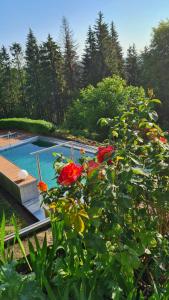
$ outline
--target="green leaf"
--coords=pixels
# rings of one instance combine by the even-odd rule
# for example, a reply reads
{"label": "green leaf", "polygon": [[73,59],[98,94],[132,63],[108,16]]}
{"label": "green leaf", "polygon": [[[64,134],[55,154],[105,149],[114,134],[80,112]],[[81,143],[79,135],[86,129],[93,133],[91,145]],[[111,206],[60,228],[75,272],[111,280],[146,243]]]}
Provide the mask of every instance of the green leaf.
{"label": "green leaf", "polygon": [[112,134],[114,137],[118,137],[118,132],[114,130],[113,129]]}
{"label": "green leaf", "polygon": [[152,99],[148,102],[155,103],[161,104],[161,101],[158,99]]}
{"label": "green leaf", "polygon": [[99,118],[98,124],[102,127],[103,127],[108,125],[108,121],[107,118],[101,118],[100,120]]}
{"label": "green leaf", "polygon": [[156,111],[152,111],[154,112],[150,112],[149,115],[150,119],[156,122],[158,119],[158,115]]}
{"label": "green leaf", "polygon": [[128,157],[137,165],[142,165],[139,161],[134,158],[130,156]]}
{"label": "green leaf", "polygon": [[5,234],[5,214],[3,213],[1,224],[0,229],[0,261],[1,259],[4,263],[5,257],[5,250],[4,246]]}
{"label": "green leaf", "polygon": [[138,175],[142,175],[148,177],[150,176],[150,172],[148,170],[137,167],[133,168],[132,169],[133,173]]}

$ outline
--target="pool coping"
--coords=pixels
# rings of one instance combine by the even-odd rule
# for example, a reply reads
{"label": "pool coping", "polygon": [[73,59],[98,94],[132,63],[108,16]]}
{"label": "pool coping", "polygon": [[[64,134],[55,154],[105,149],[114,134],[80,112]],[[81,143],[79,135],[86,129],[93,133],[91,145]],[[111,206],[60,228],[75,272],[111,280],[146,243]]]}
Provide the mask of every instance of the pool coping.
{"label": "pool coping", "polygon": [[[39,135],[32,137],[18,142],[14,144],[3,147],[0,148],[0,153],[5,150],[13,149],[14,148],[28,143],[31,142],[37,141],[39,139],[45,141],[51,142],[53,145],[52,147],[56,145],[56,146],[61,144],[66,143],[65,147],[69,147],[71,148],[72,146],[76,149],[81,150],[79,149],[84,149],[85,151],[93,153],[93,154],[96,153],[97,149],[97,147],[93,146],[89,146],[89,145],[74,141],[62,139],[60,139],[52,137],[45,136]],[[70,143],[70,147],[69,144],[68,143]],[[49,146],[48,149],[50,148]]]}

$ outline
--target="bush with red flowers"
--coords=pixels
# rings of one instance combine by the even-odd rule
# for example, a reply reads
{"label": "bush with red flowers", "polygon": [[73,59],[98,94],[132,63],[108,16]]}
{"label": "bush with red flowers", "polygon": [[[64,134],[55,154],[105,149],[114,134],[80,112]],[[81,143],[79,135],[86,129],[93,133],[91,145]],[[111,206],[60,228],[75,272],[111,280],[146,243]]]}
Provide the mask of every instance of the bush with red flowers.
{"label": "bush with red flowers", "polygon": [[90,299],[104,300],[117,299],[123,300],[152,299],[169,299],[169,236],[169,145],[165,140],[165,135],[156,123],[157,115],[154,109],[154,104],[160,101],[154,99],[140,98],[136,100],[131,98],[126,109],[120,112],[118,116],[112,119],[101,119],[100,124],[105,125],[110,129],[109,140],[105,145],[100,147],[94,156],[87,157],[85,153],[81,151],[81,157],[78,164],[67,159],[57,154],[55,164],[57,187],[43,192],[43,200],[48,208],[47,213],[51,218],[53,244],[48,248],[46,238],[41,248],[35,238],[36,249],[29,241],[29,248],[30,254],[27,262],[43,291],[49,295],[49,299],[69,300]]}
{"label": "bush with red flowers", "polygon": [[113,119],[101,119],[100,123],[110,128],[110,143],[99,147],[94,158],[86,157],[85,153],[81,151],[80,166],[73,162],[61,166],[61,159],[59,155],[55,164],[56,172],[56,179],[59,184],[58,188],[48,192],[44,197],[44,202],[49,205],[53,220],[63,222],[62,235],[63,239],[61,243],[66,256],[62,260],[62,265],[56,271],[65,275],[56,275],[56,290],[63,295],[65,283],[69,291],[70,299],[75,297],[74,287],[68,283],[73,282],[79,298],[80,294],[79,289],[83,286],[84,299],[113,299],[127,299],[147,299],[147,297],[154,297],[158,294],[166,295],[168,278],[167,272],[169,257],[169,252],[165,253],[165,248],[169,243],[167,237],[169,226],[169,146],[163,133],[156,123],[157,115],[153,110],[154,103],[159,100],[147,99],[139,99],[137,103],[131,99],[126,110]]}

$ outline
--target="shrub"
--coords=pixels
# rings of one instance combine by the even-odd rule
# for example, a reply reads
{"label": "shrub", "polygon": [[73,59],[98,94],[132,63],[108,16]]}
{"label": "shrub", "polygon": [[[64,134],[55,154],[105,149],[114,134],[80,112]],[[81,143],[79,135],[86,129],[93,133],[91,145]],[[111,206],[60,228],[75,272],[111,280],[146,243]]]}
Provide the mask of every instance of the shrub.
{"label": "shrub", "polygon": [[4,129],[15,130],[15,129],[24,130],[34,133],[47,134],[54,131],[55,130],[55,126],[51,123],[43,120],[35,120],[24,118],[9,118],[5,119],[0,119],[0,129]]}
{"label": "shrub", "polygon": [[75,100],[70,108],[67,113],[66,126],[70,129],[75,129],[73,130],[82,129],[80,130],[87,129],[91,132],[98,132],[106,135],[107,130],[101,130],[97,122],[102,117],[107,117],[111,118],[114,116],[118,115],[122,108],[126,106],[127,102],[132,98],[134,100],[140,97],[144,97],[144,89],[130,86],[128,88],[124,80],[117,76],[112,76],[114,77],[103,79],[103,82],[98,83],[96,87],[90,85],[86,88],[81,90],[79,98]]}
{"label": "shrub", "polygon": [[60,227],[59,233],[61,254],[56,260],[55,278],[51,279],[56,295],[60,295],[60,299],[64,298],[66,290],[68,299],[168,299],[169,293],[169,275],[168,271],[169,265],[168,238],[169,220],[169,146],[165,135],[156,123],[157,115],[153,108],[159,100],[142,98],[140,97],[137,101],[129,100],[127,110],[122,110],[118,117],[111,119],[101,119],[100,124],[105,124],[110,128],[109,145],[98,148],[98,155],[94,158],[86,158],[83,154],[80,160],[81,167],[67,161],[65,168],[63,157],[59,155],[55,164],[57,181],[61,184],[57,189],[52,189],[43,194],[45,203],[49,205],[52,223]]}

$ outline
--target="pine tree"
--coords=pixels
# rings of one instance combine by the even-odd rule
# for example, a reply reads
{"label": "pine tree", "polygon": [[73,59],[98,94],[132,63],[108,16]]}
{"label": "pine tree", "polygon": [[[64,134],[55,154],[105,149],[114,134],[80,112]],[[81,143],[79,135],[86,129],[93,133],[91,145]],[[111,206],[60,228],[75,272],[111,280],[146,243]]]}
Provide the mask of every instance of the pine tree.
{"label": "pine tree", "polygon": [[48,120],[52,121],[58,125],[63,119],[65,106],[64,101],[64,90],[65,84],[63,72],[63,58],[59,46],[55,43],[50,35],[48,35],[47,41],[42,44],[40,52],[41,64],[42,87],[42,101],[45,106],[47,114],[45,116]]}
{"label": "pine tree", "polygon": [[109,34],[108,23],[107,25],[104,21],[103,13],[99,12],[98,18],[96,21],[95,29],[96,41],[97,57],[95,69],[96,78],[97,82],[102,80],[104,78],[110,76],[112,76],[112,74],[118,74],[118,63],[116,54],[116,50],[113,46],[113,45],[110,33]]}
{"label": "pine tree", "polygon": [[5,47],[3,45],[0,51],[0,116],[2,117],[6,117],[13,116],[14,111],[15,107],[14,108],[15,102],[15,98],[13,97],[12,88],[12,82],[11,70],[11,66],[10,57]]}
{"label": "pine tree", "polygon": [[23,55],[21,45],[18,43],[13,43],[11,47],[10,46],[10,51],[13,58],[12,61],[12,81],[14,86],[15,92],[15,93],[17,96],[17,100],[21,106],[24,110],[22,108],[22,112],[24,112],[26,117],[28,112],[27,109],[26,101],[25,96],[25,77],[23,65]]}
{"label": "pine tree", "polygon": [[120,76],[123,76],[124,74],[124,65],[122,49],[119,42],[118,38],[118,34],[115,28],[114,23],[113,21],[111,24],[110,32],[111,30],[111,38],[113,46],[115,50],[116,55],[115,59],[117,59],[118,68],[118,72]]}
{"label": "pine tree", "polygon": [[[144,86],[148,86],[149,88],[153,88],[155,95],[162,101],[162,105],[158,109],[159,114],[161,123],[167,128],[169,127],[169,91],[168,87],[169,77],[169,20],[164,20],[166,21],[161,21],[157,27],[153,28],[152,39],[148,51],[144,51],[142,57],[144,64],[142,65],[144,72]],[[143,80],[143,74],[142,77]]]}
{"label": "pine tree", "polygon": [[83,66],[83,85],[85,86],[89,84],[95,85],[97,83],[95,71],[97,63],[97,56],[96,43],[95,34],[90,25],[89,27],[86,42],[85,53],[84,53],[82,62]]}
{"label": "pine tree", "polygon": [[129,47],[127,51],[127,55],[126,59],[125,66],[126,79],[128,84],[136,86],[139,85],[139,60],[136,49],[135,44],[133,44],[133,45]]}
{"label": "pine tree", "polygon": [[76,48],[76,46],[73,40],[73,35],[68,23],[68,22],[64,16],[62,23],[63,39],[63,43],[64,63],[64,75],[65,77],[67,94],[70,95],[79,88],[80,71],[80,67],[78,62],[78,58]]}
{"label": "pine tree", "polygon": [[42,118],[43,115],[42,110],[41,96],[42,96],[41,88],[40,61],[39,53],[39,49],[36,38],[35,37],[31,29],[30,28],[27,38],[25,55],[26,63],[26,79],[27,91],[26,89],[27,101],[29,102],[30,112],[30,116],[38,118]]}

